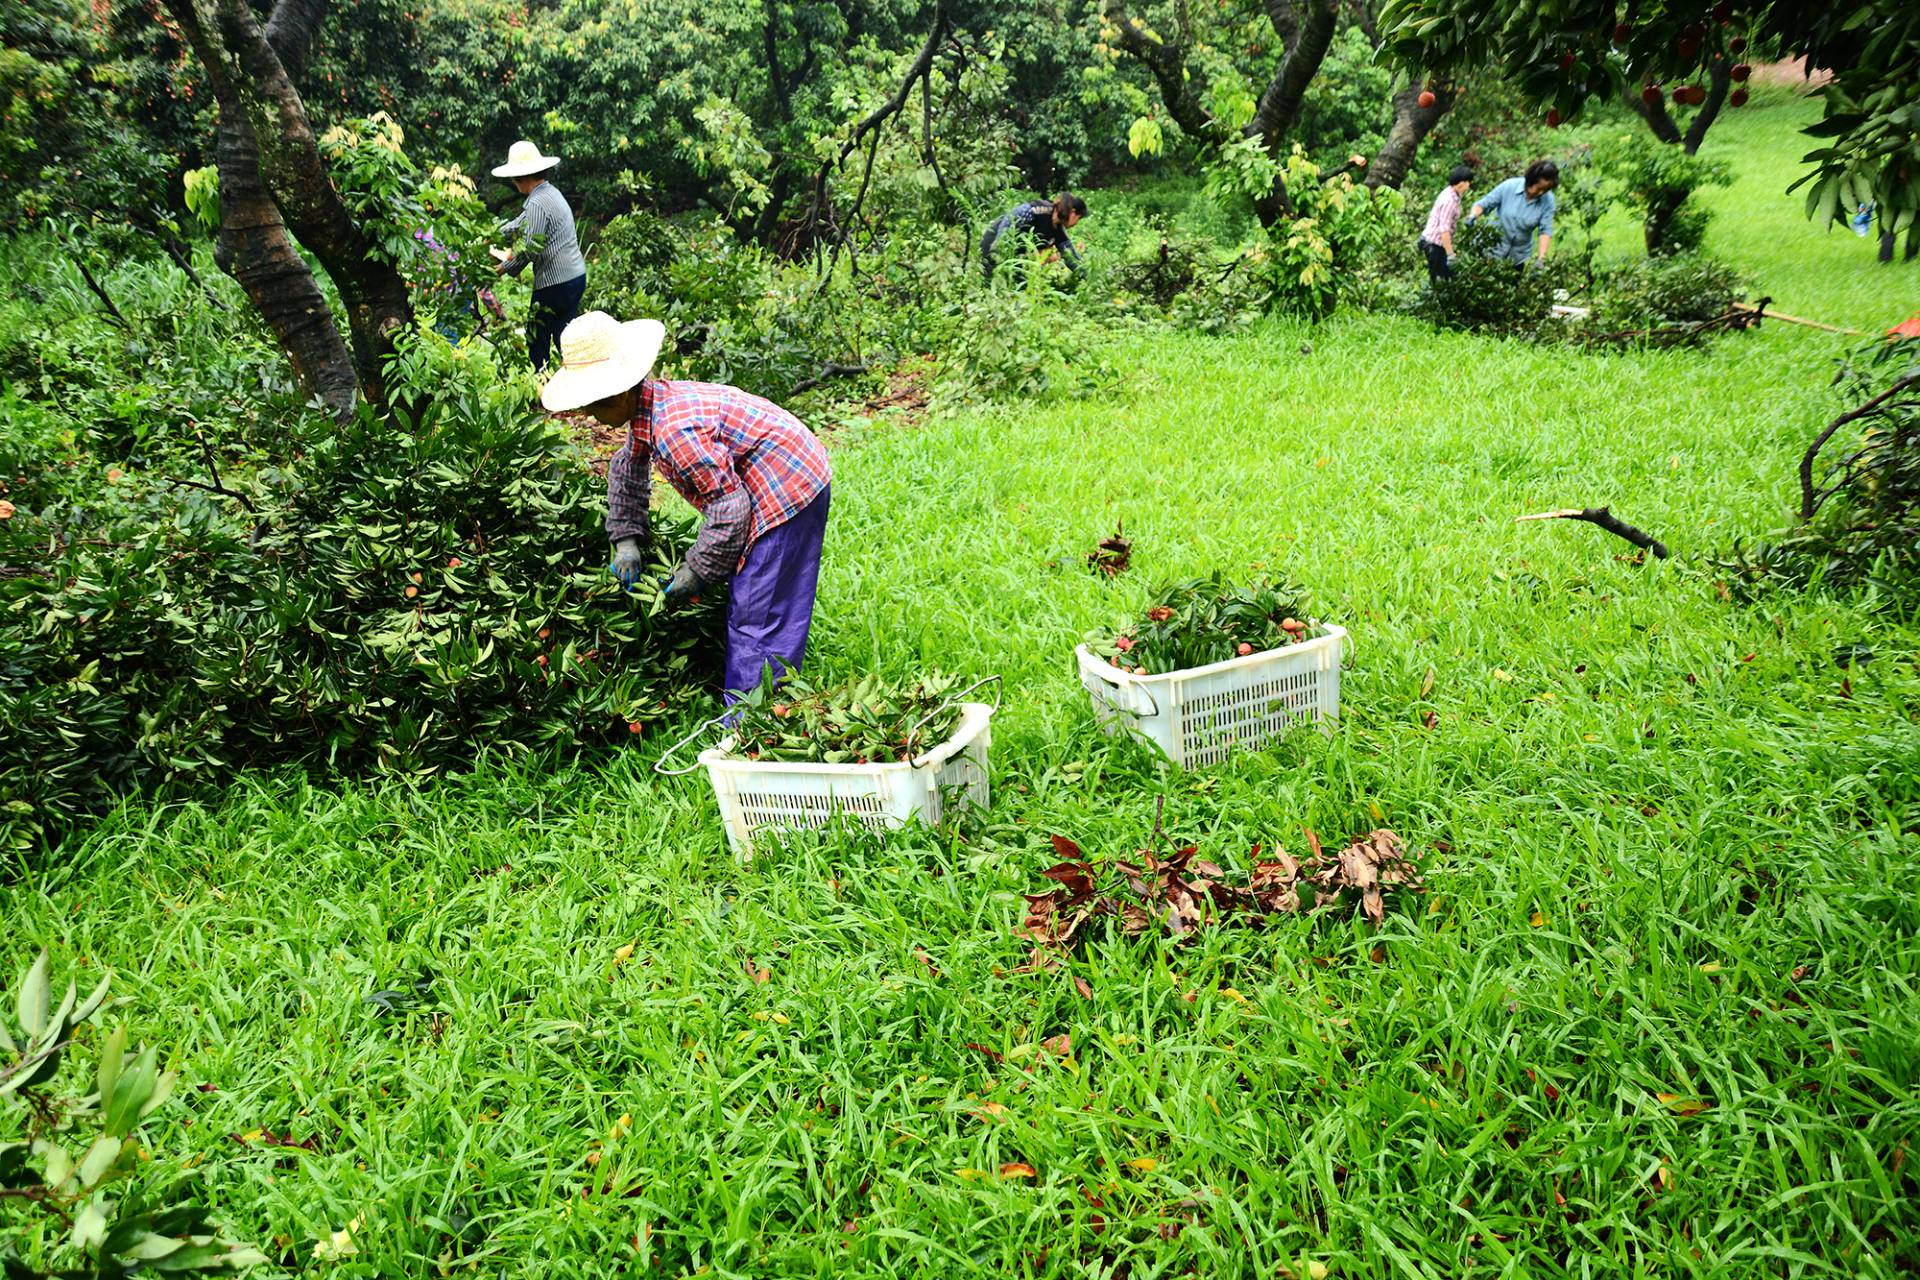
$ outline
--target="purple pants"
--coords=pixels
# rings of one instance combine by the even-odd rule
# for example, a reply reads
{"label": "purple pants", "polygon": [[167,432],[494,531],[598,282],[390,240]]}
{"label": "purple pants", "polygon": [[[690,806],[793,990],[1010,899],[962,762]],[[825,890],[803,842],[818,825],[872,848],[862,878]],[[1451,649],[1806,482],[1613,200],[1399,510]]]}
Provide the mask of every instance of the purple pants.
{"label": "purple pants", "polygon": [[750,547],[744,563],[732,579],[726,624],[725,701],[730,705],[739,700],[739,694],[759,685],[765,665],[783,660],[797,670],[803,661],[811,623],[830,496],[830,485],[802,510],[762,536]]}

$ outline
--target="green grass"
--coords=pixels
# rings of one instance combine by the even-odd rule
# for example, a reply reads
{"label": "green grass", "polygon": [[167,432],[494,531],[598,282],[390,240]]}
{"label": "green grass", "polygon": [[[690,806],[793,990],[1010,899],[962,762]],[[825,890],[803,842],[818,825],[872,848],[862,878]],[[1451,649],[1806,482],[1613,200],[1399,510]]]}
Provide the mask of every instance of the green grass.
{"label": "green grass", "polygon": [[1786,189],[1806,171],[1800,158],[1821,144],[1798,131],[1821,118],[1819,101],[1774,90],[1761,92],[1747,108],[1725,110],[1709,132],[1701,154],[1731,162],[1735,180],[1730,188],[1710,189],[1705,198],[1718,215],[1708,230],[1706,249],[1754,273],[1758,291],[1773,296],[1775,310],[1877,334],[1920,310],[1920,261],[1878,265],[1878,236],[1862,239],[1843,224],[1821,229],[1805,217],[1805,188],[1789,193]]}
{"label": "green grass", "polygon": [[[129,806],[30,880],[0,888],[9,964],[48,944],[62,966],[112,967],[135,1038],[168,1046],[193,1085],[146,1133],[156,1167],[189,1167],[239,1235],[331,1275],[536,1275],[725,1275],[1262,1276],[1648,1275],[1891,1276],[1920,1267],[1916,854],[1920,856],[1920,632],[1816,593],[1731,602],[1704,557],[1784,521],[1799,442],[1830,413],[1831,336],[1776,327],[1698,352],[1589,356],[1431,333],[1408,320],[1345,316],[1313,330],[1276,322],[1234,339],[1120,338],[1112,355],[1133,381],[1113,402],[1025,407],[872,431],[840,452],[813,661],[828,671],[1001,673],[991,815],[953,834],[811,840],[743,866],[727,854],[704,780],[653,776],[654,739],[595,772],[486,763],[466,778],[321,790],[286,779],[242,777],[213,805]],[[1291,574],[1355,637],[1340,725],[1202,774],[1167,774],[1140,747],[1099,737],[1071,672],[1072,644],[1135,607],[1157,581],[1214,570]],[[1190,947],[1101,942],[1064,974],[1026,973],[1013,929],[1057,831],[1108,857],[1140,847],[1163,795],[1170,831],[1237,865],[1255,840],[1293,849],[1391,824],[1424,854],[1432,888],[1377,930],[1332,917],[1211,933]],[[1603,502],[1669,541],[1675,560],[1631,564],[1627,545],[1583,524],[1514,524],[1526,511]],[[1849,236],[1843,307],[1779,295],[1789,310],[1852,317],[1879,286],[1870,254]],[[1108,584],[1078,562],[1119,519],[1137,541],[1133,572]],[[438,1013],[382,1018],[365,998],[427,969]],[[315,1267],[314,1241],[359,1219],[357,1256]],[[256,1130],[318,1140],[313,1154],[240,1141]],[[1842,671],[1834,650],[1860,642],[1876,659]],[[1071,1035],[1065,1062],[1036,1046]]]}

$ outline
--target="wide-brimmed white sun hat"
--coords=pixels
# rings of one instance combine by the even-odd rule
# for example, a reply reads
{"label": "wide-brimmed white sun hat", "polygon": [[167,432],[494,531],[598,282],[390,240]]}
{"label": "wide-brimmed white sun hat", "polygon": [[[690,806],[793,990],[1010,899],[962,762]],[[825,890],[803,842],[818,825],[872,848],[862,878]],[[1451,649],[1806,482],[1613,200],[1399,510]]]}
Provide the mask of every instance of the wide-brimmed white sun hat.
{"label": "wide-brimmed white sun hat", "polygon": [[665,324],[652,318],[621,322],[604,312],[595,311],[582,314],[568,324],[559,338],[561,368],[544,384],[540,400],[547,411],[556,413],[572,411],[626,391],[644,379],[651,370],[664,340]]}
{"label": "wide-brimmed white sun hat", "polygon": [[535,144],[527,140],[518,140],[511,145],[506,162],[492,169],[493,176],[501,178],[513,178],[527,176],[547,171],[561,163],[558,156],[544,156]]}

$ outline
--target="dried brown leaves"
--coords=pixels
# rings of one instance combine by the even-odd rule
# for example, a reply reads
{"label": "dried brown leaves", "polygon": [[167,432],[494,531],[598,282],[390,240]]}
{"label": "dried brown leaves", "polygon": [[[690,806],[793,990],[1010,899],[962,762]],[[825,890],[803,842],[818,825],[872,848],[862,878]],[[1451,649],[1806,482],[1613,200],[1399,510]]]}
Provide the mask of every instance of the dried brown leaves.
{"label": "dried brown leaves", "polygon": [[1115,577],[1127,571],[1130,565],[1131,541],[1124,536],[1121,524],[1117,522],[1115,532],[1100,542],[1086,557],[1089,567],[1094,571],[1109,577]]}
{"label": "dried brown leaves", "polygon": [[1157,932],[1181,941],[1203,928],[1235,918],[1247,923],[1266,916],[1336,909],[1341,903],[1356,901],[1374,924],[1383,922],[1388,891],[1424,889],[1417,867],[1394,832],[1379,828],[1329,856],[1309,832],[1312,854],[1302,863],[1278,848],[1266,859],[1255,845],[1251,872],[1242,884],[1189,844],[1164,855],[1153,849],[1141,850],[1138,863],[1115,860],[1099,868],[1069,839],[1053,836],[1055,851],[1064,860],[1041,873],[1060,887],[1026,897],[1029,906],[1018,934],[1037,943],[1035,961],[1043,962],[1045,949],[1070,950],[1090,921],[1112,918],[1129,938]]}

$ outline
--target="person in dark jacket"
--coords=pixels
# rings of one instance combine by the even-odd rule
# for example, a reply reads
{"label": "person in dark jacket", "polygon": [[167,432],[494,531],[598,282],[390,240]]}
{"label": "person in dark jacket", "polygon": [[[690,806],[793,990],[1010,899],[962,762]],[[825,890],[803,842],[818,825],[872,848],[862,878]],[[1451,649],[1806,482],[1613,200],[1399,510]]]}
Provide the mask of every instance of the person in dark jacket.
{"label": "person in dark jacket", "polygon": [[1057,199],[1023,202],[996,219],[982,236],[981,249],[985,277],[990,281],[994,272],[996,247],[1012,231],[1029,240],[1049,259],[1056,253],[1076,273],[1081,267],[1081,259],[1067,232],[1087,214],[1087,205],[1083,198],[1064,191]]}

